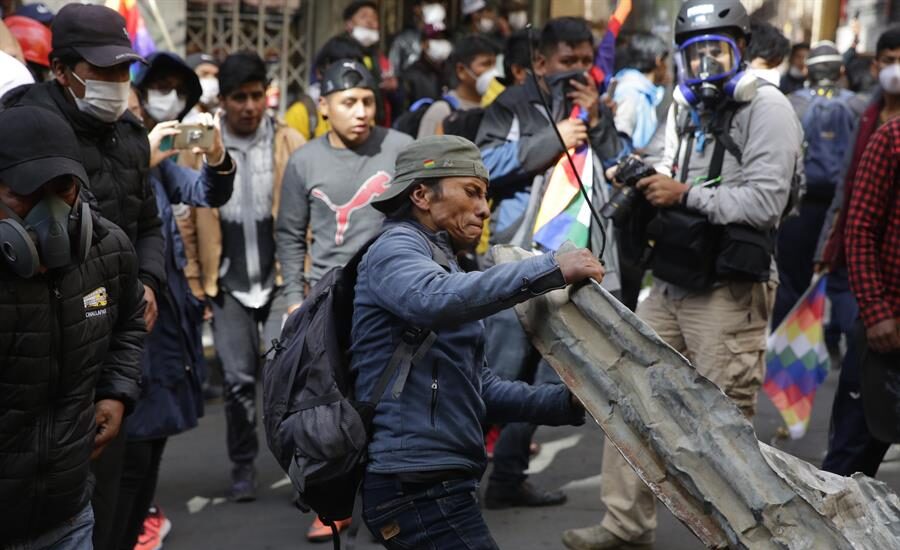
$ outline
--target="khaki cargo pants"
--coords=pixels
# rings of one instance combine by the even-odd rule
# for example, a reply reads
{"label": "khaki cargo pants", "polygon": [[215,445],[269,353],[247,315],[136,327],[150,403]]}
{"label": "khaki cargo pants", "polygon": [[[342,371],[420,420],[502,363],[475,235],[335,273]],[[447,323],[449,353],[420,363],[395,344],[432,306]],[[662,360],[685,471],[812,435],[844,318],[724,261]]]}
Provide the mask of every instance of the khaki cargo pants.
{"label": "khaki cargo pants", "polygon": [[[757,395],[765,376],[766,330],[775,294],[776,282],[762,283],[732,283],[705,293],[684,295],[664,284],[654,284],[650,294],[637,308],[637,315],[657,332],[661,338],[687,357],[698,371],[718,386],[750,418],[755,414]],[[620,538],[637,543],[652,543],[657,522],[655,497],[628,464],[612,443],[606,440],[603,453],[601,498],[607,509],[602,526]]]}

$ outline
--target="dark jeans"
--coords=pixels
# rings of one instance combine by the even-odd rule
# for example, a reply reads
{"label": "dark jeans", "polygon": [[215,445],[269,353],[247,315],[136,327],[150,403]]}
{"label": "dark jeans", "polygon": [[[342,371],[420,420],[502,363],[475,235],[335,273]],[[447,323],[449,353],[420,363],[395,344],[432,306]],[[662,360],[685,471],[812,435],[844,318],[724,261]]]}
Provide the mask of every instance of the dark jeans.
{"label": "dark jeans", "polygon": [[847,340],[848,348],[842,364],[838,385],[833,404],[829,434],[828,451],[822,465],[822,469],[839,475],[849,476],[856,472],[862,472],[870,477],[874,477],[890,445],[875,438],[869,432],[866,421],[861,392],[860,365],[865,339],[865,333],[861,323],[858,323],[852,334]]}
{"label": "dark jeans", "polygon": [[108,444],[98,458],[91,462],[91,472],[95,479],[95,484],[91,502],[94,516],[93,543],[94,550],[112,550],[116,548],[116,542],[114,538],[114,527],[118,504],[120,482],[124,461],[126,439],[124,421],[117,437]]}
{"label": "dark jeans", "polygon": [[227,430],[227,446],[230,459],[236,465],[251,465],[258,453],[256,402],[256,385],[258,369],[261,362],[261,326],[266,326],[272,312],[272,321],[281,322],[279,310],[272,307],[274,298],[265,306],[257,309],[247,308],[227,292],[222,291],[212,300],[213,318],[212,326],[216,351],[222,366],[224,382],[224,395]]}
{"label": "dark jeans", "polygon": [[818,238],[830,203],[829,201],[807,199],[801,204],[798,216],[786,219],[779,228],[777,239],[776,260],[778,268],[779,284],[770,323],[773,329],[778,326],[810,285],[813,273],[813,261]]}
{"label": "dark jeans", "polygon": [[479,508],[477,500],[477,481],[473,479],[461,479],[432,483],[402,483],[397,476],[366,473],[363,484],[363,520],[382,545],[391,550],[424,549],[443,550],[467,549],[472,550],[497,550],[498,546],[492,537]]}
{"label": "dark jeans", "polygon": [[118,550],[133,550],[141,531],[149,508],[153,501],[157,484],[160,464],[167,438],[126,442],[125,462],[121,478],[119,498],[115,523],[115,538]]}
{"label": "dark jeans", "polygon": [[[507,309],[486,319],[486,353],[488,365],[495,374],[502,379],[514,381],[518,380],[537,385],[545,383],[560,383],[558,376],[531,345],[513,309]],[[504,425],[494,446],[493,468],[490,478],[490,484],[518,485],[525,480],[530,457],[530,444],[537,425],[521,422]]]}
{"label": "dark jeans", "polygon": [[[825,327],[825,338],[830,346],[835,347],[842,334],[845,336],[848,347],[853,336],[854,326],[859,316],[859,310],[858,305],[849,285],[847,270],[844,266],[827,274],[826,293],[831,304],[830,321]],[[855,360],[848,353],[850,360]],[[845,356],[844,361],[849,360]]]}

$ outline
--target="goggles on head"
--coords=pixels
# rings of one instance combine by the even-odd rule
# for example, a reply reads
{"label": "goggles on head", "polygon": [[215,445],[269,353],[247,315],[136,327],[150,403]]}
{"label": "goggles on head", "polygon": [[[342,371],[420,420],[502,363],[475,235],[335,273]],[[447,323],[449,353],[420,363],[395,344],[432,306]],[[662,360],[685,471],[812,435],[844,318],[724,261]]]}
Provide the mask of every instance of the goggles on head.
{"label": "goggles on head", "polygon": [[688,85],[693,85],[716,82],[729,79],[737,73],[741,65],[741,57],[739,48],[733,39],[727,36],[712,34],[706,34],[691,38],[679,46],[679,53],[676,60],[681,81]]}

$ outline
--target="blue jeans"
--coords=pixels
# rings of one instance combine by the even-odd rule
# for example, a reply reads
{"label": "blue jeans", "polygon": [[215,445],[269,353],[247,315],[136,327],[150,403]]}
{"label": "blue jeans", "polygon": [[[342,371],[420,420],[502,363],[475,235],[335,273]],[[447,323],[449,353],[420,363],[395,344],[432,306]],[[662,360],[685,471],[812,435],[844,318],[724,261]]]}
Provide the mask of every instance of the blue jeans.
{"label": "blue jeans", "polygon": [[[488,365],[499,378],[512,381],[522,381],[535,385],[547,383],[561,383],[558,376],[533,347],[523,329],[514,310],[508,309],[486,318],[486,354]],[[537,426],[528,423],[518,422],[504,425],[494,446],[493,469],[490,476],[490,483],[512,486],[520,485],[528,476],[524,473],[528,468],[530,457],[530,445]]]}
{"label": "blue jeans", "polygon": [[397,476],[366,473],[363,484],[363,519],[370,530],[384,547],[393,550],[423,549],[442,550],[499,550],[481,514],[477,500],[477,480],[464,478],[432,483],[403,483]]}
{"label": "blue jeans", "polygon": [[78,514],[44,533],[30,540],[19,542],[9,546],[3,546],[4,550],[93,550],[92,538],[94,519],[93,511],[89,502]]}

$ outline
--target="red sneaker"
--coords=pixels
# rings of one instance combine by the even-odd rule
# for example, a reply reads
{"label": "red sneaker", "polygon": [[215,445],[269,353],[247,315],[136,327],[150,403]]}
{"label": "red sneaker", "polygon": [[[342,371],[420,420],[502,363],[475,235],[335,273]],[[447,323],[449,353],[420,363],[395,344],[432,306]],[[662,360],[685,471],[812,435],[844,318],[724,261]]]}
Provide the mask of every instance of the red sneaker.
{"label": "red sneaker", "polygon": [[[307,532],[307,539],[312,542],[323,542],[331,540],[332,536],[332,532],[330,527],[322,522],[323,521],[317,516]],[[351,518],[336,521],[335,524],[339,533],[348,527],[351,523]]]}
{"label": "red sneaker", "polygon": [[158,550],[162,548],[162,540],[170,533],[172,526],[171,521],[164,515],[160,508],[154,505],[149,510],[136,544],[134,550]]}
{"label": "red sneaker", "polygon": [[491,425],[488,431],[485,435],[485,447],[488,460],[493,460],[495,444],[499,437],[500,433],[500,427],[497,425]]}

